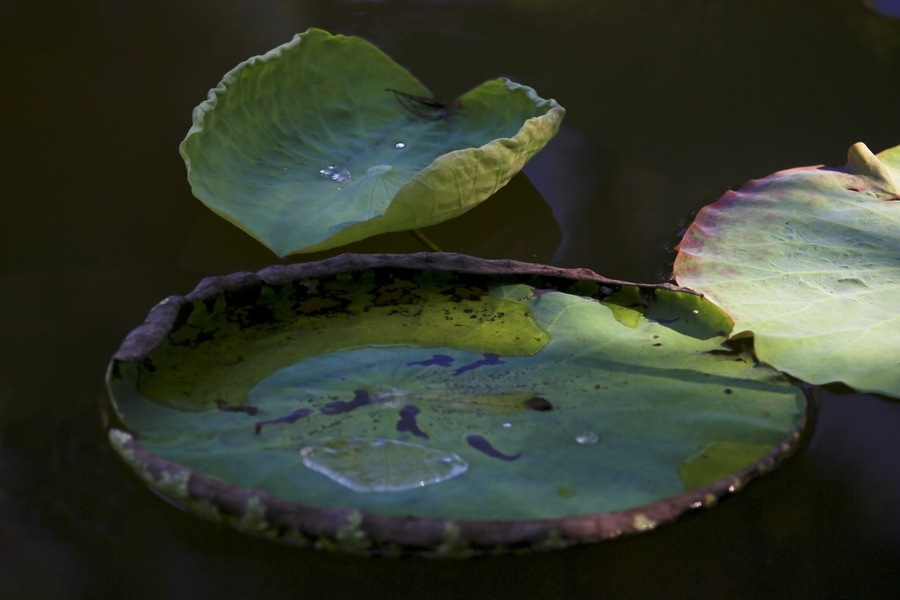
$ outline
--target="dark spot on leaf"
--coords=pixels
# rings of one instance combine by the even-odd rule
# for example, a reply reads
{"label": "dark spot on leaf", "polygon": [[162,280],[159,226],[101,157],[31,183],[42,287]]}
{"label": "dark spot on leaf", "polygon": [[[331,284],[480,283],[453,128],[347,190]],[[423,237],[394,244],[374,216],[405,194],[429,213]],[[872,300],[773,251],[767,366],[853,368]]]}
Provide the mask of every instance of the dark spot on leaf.
{"label": "dark spot on leaf", "polygon": [[216,399],[215,402],[218,409],[224,412],[243,412],[251,416],[256,415],[258,411],[257,407],[251,406],[231,406],[221,399]]}
{"label": "dark spot on leaf", "polygon": [[732,389],[728,388],[727,388],[723,391],[727,394],[731,394],[733,391]]}
{"label": "dark spot on leaf", "polygon": [[442,355],[433,355],[431,359],[423,361],[407,363],[407,366],[415,366],[413,365],[428,366],[435,365],[443,367],[450,366],[453,361],[454,363],[454,358],[446,355]]}
{"label": "dark spot on leaf", "polygon": [[349,402],[343,401],[330,402],[321,409],[321,414],[334,415],[349,412],[359,407],[366,405],[370,403],[370,399],[367,390],[359,389],[354,392],[355,396],[353,400]]}
{"label": "dark spot on leaf", "polygon": [[293,423],[313,413],[313,409],[305,408],[293,412],[287,415],[273,419],[261,421],[258,421],[255,425],[255,434],[259,435],[263,426],[271,424],[284,423]]}
{"label": "dark spot on leaf", "polygon": [[530,399],[523,402],[523,404],[526,408],[537,411],[549,411],[553,410],[552,404],[547,400],[541,397],[535,396]]}
{"label": "dark spot on leaf", "polygon": [[399,411],[400,419],[396,426],[396,430],[400,432],[408,432],[413,434],[413,435],[427,439],[429,438],[428,434],[420,430],[416,422],[416,416],[421,412],[415,405],[406,405]]}
{"label": "dark spot on leaf", "polygon": [[520,452],[514,455],[505,455],[494,448],[484,437],[476,435],[470,435],[465,438],[468,444],[475,449],[491,457],[500,459],[506,461],[514,461],[521,457],[522,453]]}
{"label": "dark spot on leaf", "polygon": [[[451,292],[453,301],[460,301],[464,299],[467,300],[480,301],[486,293],[486,291],[478,287],[464,288],[466,287],[456,287]],[[473,312],[473,309],[465,309],[465,312]]]}
{"label": "dark spot on leaf", "polygon": [[475,369],[481,366],[489,366],[505,364],[505,361],[500,360],[498,355],[490,353],[483,353],[484,359],[475,361],[459,368],[454,373],[454,375],[459,375],[464,372]]}
{"label": "dark spot on leaf", "polygon": [[662,345],[661,343],[657,343],[653,344],[654,347],[658,347]]}
{"label": "dark spot on leaf", "polygon": [[303,301],[297,307],[298,312],[305,314],[310,314],[319,313],[331,308],[341,307],[341,303],[334,299],[313,297]]}

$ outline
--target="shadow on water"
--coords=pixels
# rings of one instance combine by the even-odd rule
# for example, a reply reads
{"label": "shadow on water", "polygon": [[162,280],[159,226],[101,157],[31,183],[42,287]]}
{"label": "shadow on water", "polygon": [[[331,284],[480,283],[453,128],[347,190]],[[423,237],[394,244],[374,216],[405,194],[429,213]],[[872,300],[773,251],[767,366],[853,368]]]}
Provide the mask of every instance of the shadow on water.
{"label": "shadow on water", "polygon": [[[900,96],[900,21],[880,16],[855,0],[772,0],[721,2],[702,0],[517,0],[484,2],[254,1],[209,2],[9,0],[0,4],[0,61],[7,85],[0,117],[3,194],[0,211],[0,310],[4,343],[0,357],[0,598],[159,598],[418,597],[710,597],[763,598],[893,597],[900,578],[900,480],[895,465],[900,405],[874,397],[821,392],[818,428],[806,451],[714,509],[638,537],[558,552],[457,562],[373,560],[288,547],[238,534],[179,511],[155,497],[113,456],[104,436],[98,408],[106,362],[123,337],[161,297],[190,290],[200,277],[273,264],[274,257],[192,198],[177,149],[190,124],[191,110],[228,69],[312,26],[369,38],[423,80],[439,98],[451,98],[489,78],[506,75],[558,100],[569,111],[560,134],[497,199],[435,236],[443,249],[592,268],[607,277],[653,282],[679,218],[731,187],[786,167],[843,163],[848,146],[862,140],[876,152],[900,142],[895,100]],[[398,236],[376,241],[377,250],[417,251],[415,239]]]}

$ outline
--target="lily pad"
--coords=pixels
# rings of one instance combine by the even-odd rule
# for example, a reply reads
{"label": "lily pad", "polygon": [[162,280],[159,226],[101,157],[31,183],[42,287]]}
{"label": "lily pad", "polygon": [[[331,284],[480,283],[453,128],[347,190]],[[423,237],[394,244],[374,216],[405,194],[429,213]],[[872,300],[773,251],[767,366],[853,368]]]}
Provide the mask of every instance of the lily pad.
{"label": "lily pad", "polygon": [[554,136],[566,111],[553,100],[542,100],[531,88],[503,79],[489,81],[449,103],[437,102],[418,80],[365,40],[310,29],[286,44],[237,65],[193,112],[193,125],[180,147],[194,194],[212,210],[256,238],[280,256],[328,249],[378,234],[433,225],[467,212],[501,188]]}
{"label": "lily pad", "polygon": [[818,166],[786,170],[749,183],[701,210],[683,238],[675,264],[676,281],[700,292],[722,308],[734,319],[737,336],[752,334],[757,358],[804,381],[817,384],[840,381],[857,389],[900,397],[900,314],[897,309],[900,276],[900,146],[874,156],[863,143],[850,147],[848,164],[841,169]]}
{"label": "lily pad", "polygon": [[718,498],[775,465],[796,446],[805,411],[804,395],[778,372],[755,363],[752,356],[722,345],[732,327],[727,316],[702,297],[667,285],[639,286],[604,279],[589,272],[441,254],[342,257],[204,281],[192,295],[167,299],[125,342],[110,366],[108,383],[120,422],[109,436],[126,461],[153,486],[195,512],[256,532],[291,541],[377,553],[469,554],[513,548],[559,547],[649,529]]}

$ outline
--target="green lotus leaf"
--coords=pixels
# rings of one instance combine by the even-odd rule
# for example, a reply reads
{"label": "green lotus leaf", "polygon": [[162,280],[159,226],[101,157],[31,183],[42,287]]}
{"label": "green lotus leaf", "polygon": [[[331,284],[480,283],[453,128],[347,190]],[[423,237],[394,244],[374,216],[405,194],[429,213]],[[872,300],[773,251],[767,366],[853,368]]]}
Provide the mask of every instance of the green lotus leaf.
{"label": "green lotus leaf", "polygon": [[467,212],[502,187],[554,136],[566,111],[553,100],[542,100],[532,89],[504,79],[489,81],[448,104],[437,103],[419,81],[375,47],[361,39],[311,29],[286,44],[237,65],[193,112],[193,125],[180,147],[194,194],[211,209],[281,255],[329,249],[378,234],[433,225]]}
{"label": "green lotus leaf", "polygon": [[838,169],[819,166],[786,170],[749,183],[701,210],[683,238],[675,264],[676,281],[700,292],[722,308],[734,319],[737,335],[753,334],[755,351],[760,360],[805,381],[818,384],[841,381],[859,390],[900,396],[900,313],[897,309],[900,278],[900,146],[874,156],[862,142],[850,147],[848,165]]}
{"label": "green lotus leaf", "polygon": [[[245,288],[231,294],[184,303],[167,338],[142,360],[115,361],[108,381],[119,415],[146,451],[234,486],[314,507],[351,507],[364,513],[410,518],[504,521],[560,519],[632,509],[677,496],[736,474],[779,448],[803,420],[805,399],[780,373],[722,345],[732,327],[727,315],[700,296],[674,290],[524,276],[462,275],[444,271],[403,272],[372,268],[363,272]],[[642,514],[630,517],[626,528],[652,528],[656,522]],[[112,437],[128,461],[138,463],[120,431]]]}

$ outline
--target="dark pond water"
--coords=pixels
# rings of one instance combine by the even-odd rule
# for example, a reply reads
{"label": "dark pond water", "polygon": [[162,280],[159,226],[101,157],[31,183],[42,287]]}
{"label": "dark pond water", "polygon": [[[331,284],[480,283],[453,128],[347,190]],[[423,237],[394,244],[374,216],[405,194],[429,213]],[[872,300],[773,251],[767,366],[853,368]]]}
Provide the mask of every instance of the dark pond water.
{"label": "dark pond water", "polygon": [[[900,404],[871,396],[819,392],[820,413],[814,435],[802,454],[719,506],[649,534],[560,552],[456,562],[366,559],[282,546],[244,536],[181,512],[150,493],[110,452],[99,415],[106,361],[124,336],[163,296],[189,291],[202,276],[257,269],[275,262],[273,255],[193,200],[176,147],[190,126],[191,110],[228,69],[312,26],[368,38],[417,75],[439,98],[450,99],[491,77],[508,76],[558,100],[569,112],[559,136],[497,199],[431,235],[446,250],[588,267],[610,277],[654,282],[670,260],[666,249],[683,218],[731,187],[783,168],[812,164],[843,164],[848,146],[863,140],[876,152],[900,142],[900,21],[879,16],[854,0],[582,0],[434,1],[123,0],[7,0],[0,2],[0,63],[4,81],[0,122],[0,333],[0,598],[570,597],[893,598],[900,580]],[[396,233],[353,247],[357,251],[418,251],[413,237]]]}

